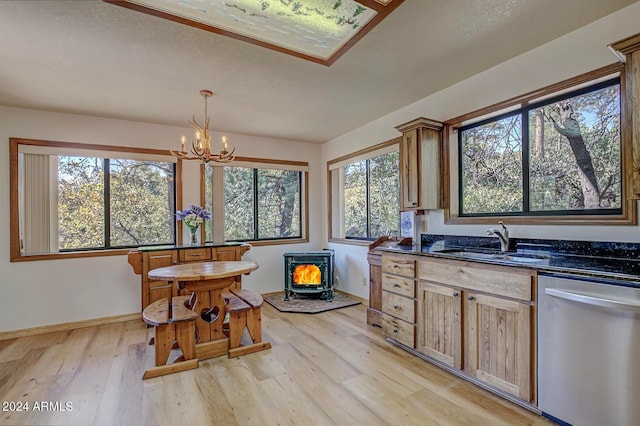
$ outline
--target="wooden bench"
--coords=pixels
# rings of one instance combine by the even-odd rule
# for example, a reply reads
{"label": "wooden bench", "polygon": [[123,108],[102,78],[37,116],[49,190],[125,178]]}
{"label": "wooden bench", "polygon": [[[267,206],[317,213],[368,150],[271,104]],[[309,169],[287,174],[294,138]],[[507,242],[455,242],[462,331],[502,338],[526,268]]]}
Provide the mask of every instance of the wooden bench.
{"label": "wooden bench", "polygon": [[[235,357],[271,348],[270,342],[262,342],[261,323],[261,307],[263,303],[263,297],[244,289],[231,289],[223,293],[223,299],[225,303],[225,308],[229,315],[228,329],[229,345],[229,357]],[[253,343],[249,345],[241,345],[241,340],[246,327]]]}
{"label": "wooden bench", "polygon": [[[195,304],[192,295],[172,297],[170,303],[168,298],[161,299],[147,306],[143,311],[142,318],[148,324],[154,326],[155,338],[155,367],[145,371],[143,379],[155,377],[176,372],[198,368],[199,362],[196,358],[195,321],[198,316],[192,309]],[[175,340],[183,355],[171,364],[166,365]],[[169,314],[170,304],[171,302],[171,317]]]}

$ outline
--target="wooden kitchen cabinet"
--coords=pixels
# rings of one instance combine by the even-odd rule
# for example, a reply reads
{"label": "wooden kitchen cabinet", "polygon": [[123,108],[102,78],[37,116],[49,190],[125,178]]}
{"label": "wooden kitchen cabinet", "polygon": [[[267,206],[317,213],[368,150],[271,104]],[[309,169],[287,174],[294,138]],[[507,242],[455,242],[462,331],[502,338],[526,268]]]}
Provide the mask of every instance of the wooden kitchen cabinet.
{"label": "wooden kitchen cabinet", "polygon": [[452,260],[424,258],[419,260],[417,267],[418,287],[416,332],[417,336],[416,351],[449,367],[523,401],[533,402],[535,398],[533,349],[535,345],[535,337],[532,332],[534,314],[533,291],[535,280],[535,271],[524,268],[513,268]]}
{"label": "wooden kitchen cabinet", "polygon": [[416,347],[417,351],[453,368],[462,369],[462,297],[460,289],[440,285],[420,279],[418,286],[417,304],[418,308],[416,332],[417,336]]}
{"label": "wooden kitchen cabinet", "polygon": [[175,247],[158,250],[151,248],[145,248],[129,252],[128,261],[134,269],[134,273],[141,275],[141,310],[157,300],[177,295],[177,290],[170,284],[165,281],[149,280],[148,272],[154,269],[178,264],[194,262],[225,261],[241,260],[245,252],[249,250],[251,246],[247,244],[236,245],[189,247]]}
{"label": "wooden kitchen cabinet", "polygon": [[384,336],[410,348],[415,348],[415,321],[416,315],[415,308],[416,304],[415,295],[416,260],[414,256],[408,255],[397,255],[383,252],[381,261],[382,275],[382,327]]}
{"label": "wooden kitchen cabinet", "polygon": [[164,281],[152,280],[148,279],[148,272],[153,269],[169,266],[177,264],[178,253],[174,250],[164,250],[145,253],[148,256],[143,256],[142,269],[142,278],[141,282],[142,288],[142,309],[148,305],[162,298],[170,298],[172,295],[172,285]]}
{"label": "wooden kitchen cabinet", "polygon": [[640,199],[640,33],[611,44],[611,48],[625,55],[625,90],[623,111],[625,111],[623,119],[629,130],[628,136],[631,140],[632,148],[632,191],[631,198]]}
{"label": "wooden kitchen cabinet", "polygon": [[529,303],[488,295],[470,292],[465,299],[466,322],[468,341],[466,352],[465,371],[474,377],[499,389],[526,401],[531,400],[531,308]]}
{"label": "wooden kitchen cabinet", "polygon": [[441,166],[440,162],[442,141],[442,133],[443,123],[424,118],[419,118],[395,127],[403,134],[399,149],[400,161],[400,210],[414,210],[437,209],[442,208],[442,201]]}

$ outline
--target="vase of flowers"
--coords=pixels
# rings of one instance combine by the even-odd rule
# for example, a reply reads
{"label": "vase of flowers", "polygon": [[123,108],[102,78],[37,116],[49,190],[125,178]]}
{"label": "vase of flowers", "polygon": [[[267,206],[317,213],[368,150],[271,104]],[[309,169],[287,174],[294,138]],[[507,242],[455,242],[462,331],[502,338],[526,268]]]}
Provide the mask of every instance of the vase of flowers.
{"label": "vase of flowers", "polygon": [[190,243],[193,246],[198,245],[198,230],[201,224],[206,220],[211,219],[211,213],[205,209],[199,206],[192,205],[185,209],[176,213],[177,220],[182,221],[186,225],[189,230],[191,238]]}

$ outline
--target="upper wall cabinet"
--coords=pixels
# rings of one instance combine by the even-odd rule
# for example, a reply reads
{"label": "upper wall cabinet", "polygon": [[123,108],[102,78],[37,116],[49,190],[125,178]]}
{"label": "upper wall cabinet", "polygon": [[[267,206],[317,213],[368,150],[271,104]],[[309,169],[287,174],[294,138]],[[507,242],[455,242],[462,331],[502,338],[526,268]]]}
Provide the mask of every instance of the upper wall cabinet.
{"label": "upper wall cabinet", "polygon": [[625,55],[626,83],[626,87],[624,111],[625,116],[624,120],[627,125],[629,130],[628,135],[631,139],[633,152],[632,157],[633,161],[632,190],[631,198],[640,199],[640,33],[612,44],[611,48]]}
{"label": "upper wall cabinet", "polygon": [[401,183],[400,210],[421,210],[442,208],[440,161],[443,123],[424,118],[419,118],[396,127],[403,135],[399,151],[400,155]]}

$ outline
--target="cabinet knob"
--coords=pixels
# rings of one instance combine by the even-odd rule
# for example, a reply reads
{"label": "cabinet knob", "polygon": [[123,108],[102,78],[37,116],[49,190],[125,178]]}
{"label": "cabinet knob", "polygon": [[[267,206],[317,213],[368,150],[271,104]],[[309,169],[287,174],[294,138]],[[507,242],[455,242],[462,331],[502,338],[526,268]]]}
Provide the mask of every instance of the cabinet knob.
{"label": "cabinet knob", "polygon": [[466,298],[470,301],[474,300],[474,296],[471,296],[471,295]]}
{"label": "cabinet knob", "polygon": [[459,293],[457,292],[455,292],[451,295],[454,297],[458,297],[459,295]]}
{"label": "cabinet knob", "polygon": [[397,334],[398,333],[398,329],[394,329],[393,332],[393,333]]}
{"label": "cabinet knob", "polygon": [[396,283],[395,284],[394,282],[393,287],[396,288],[400,287],[400,285]]}
{"label": "cabinet knob", "polygon": [[392,307],[396,310],[397,310],[401,309],[399,305],[395,305]]}

